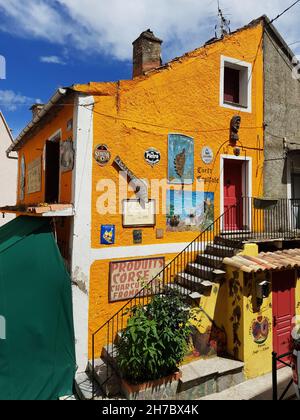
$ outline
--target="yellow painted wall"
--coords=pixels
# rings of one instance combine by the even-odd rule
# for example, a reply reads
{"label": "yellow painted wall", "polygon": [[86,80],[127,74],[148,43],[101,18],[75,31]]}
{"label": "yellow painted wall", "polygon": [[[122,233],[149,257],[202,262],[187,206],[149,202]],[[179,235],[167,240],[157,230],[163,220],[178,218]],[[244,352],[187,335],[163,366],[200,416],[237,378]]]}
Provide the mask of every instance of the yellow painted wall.
{"label": "yellow painted wall", "polygon": [[[262,273],[252,277],[250,277],[248,282],[245,275],[244,292],[244,336],[243,345],[244,349],[245,375],[248,380],[249,379],[269,373],[272,369],[273,334],[272,325],[273,314],[272,309],[272,290],[270,293],[268,298],[264,299],[262,306],[256,309],[256,305],[253,301],[253,293],[255,289],[254,282],[260,282],[266,279],[266,274]],[[263,343],[256,343],[252,333],[252,328],[254,321],[264,322],[268,322],[269,328],[269,332],[267,340]]]}
{"label": "yellow painted wall", "polygon": [[[203,189],[203,178],[211,177],[216,179],[217,183],[207,180],[204,190],[215,194],[215,219],[220,213],[220,169],[220,154],[233,155],[233,149],[229,144],[229,128],[232,117],[238,113],[242,118],[239,147],[245,146],[249,149],[242,149],[241,156],[252,158],[253,167],[252,180],[253,197],[262,195],[262,181],[263,155],[261,151],[250,149],[263,147],[263,85],[262,24],[254,27],[237,32],[221,41],[196,50],[179,59],[172,62],[164,69],[152,72],[147,76],[128,81],[123,81],[116,83],[91,83],[87,85],[76,85],[74,89],[95,96],[94,119],[94,148],[99,144],[106,144],[111,153],[112,159],[107,166],[101,167],[93,160],[92,199],[92,248],[100,249],[104,246],[100,244],[100,228],[102,224],[112,224],[116,226],[116,238],[115,245],[111,246],[113,256],[114,247],[133,246],[132,229],[123,229],[121,214],[100,214],[100,202],[103,191],[103,180],[110,179],[118,188],[119,173],[112,163],[118,154],[138,178],[163,180],[167,178],[168,154],[168,134],[177,133],[193,137],[195,142],[195,181],[192,189]],[[253,67],[252,102],[252,113],[241,112],[225,108],[220,106],[220,68],[222,55],[251,63]],[[107,302],[108,276],[108,261],[95,263],[91,271],[90,330],[100,327],[118,307]],[[143,245],[184,242],[190,242],[198,235],[194,232],[165,232],[163,239],[156,239],[156,229],[166,229],[165,198],[160,195],[159,211],[155,228],[143,228]],[[144,152],[152,146],[161,151],[161,162],[152,169],[144,160]],[[204,146],[210,146],[214,153],[214,162],[210,165],[205,165],[201,158],[201,151]],[[209,169],[212,173],[201,177],[202,181],[196,181],[200,174],[199,169]],[[120,198],[117,190],[117,204]]]}
{"label": "yellow painted wall", "polygon": [[[42,128],[26,141],[18,153],[19,159],[19,177],[20,175],[20,167],[22,156],[25,158],[26,172],[27,173],[28,164],[38,158],[43,156],[43,149],[46,142],[51,136],[61,129],[62,133],[62,141],[72,139],[73,135],[73,131],[67,131],[67,122],[73,118],[73,106],[71,102],[70,104],[63,107],[58,105],[57,106],[57,111],[53,118],[43,126],[40,125]],[[26,184],[25,187],[25,196],[23,201],[20,200],[20,180],[18,180],[18,204],[37,204],[45,202],[45,171],[43,170],[44,164],[42,161],[42,174],[41,191],[31,194],[27,194]],[[60,203],[67,204],[71,203],[72,187],[72,173],[70,170],[69,172],[61,173],[60,190]]]}
{"label": "yellow painted wall", "polygon": [[[93,333],[127,304],[124,301],[109,303],[109,289],[108,284],[110,263],[121,260],[119,259],[114,259],[112,253],[112,258],[108,260],[97,261],[91,266],[90,283],[90,292],[89,299],[90,303],[89,320],[89,355],[91,358],[92,352],[92,345],[91,338]],[[126,326],[127,314],[125,309],[118,318],[120,320],[110,324],[110,331],[106,328],[102,330],[95,337],[95,346],[96,356],[99,357],[101,353],[103,345],[107,342],[107,335],[109,332],[110,343],[114,329],[114,333]],[[158,255],[146,257],[146,258],[159,257],[165,257],[166,266],[176,255],[175,253],[170,255]],[[137,258],[123,258],[122,260],[130,261]]]}

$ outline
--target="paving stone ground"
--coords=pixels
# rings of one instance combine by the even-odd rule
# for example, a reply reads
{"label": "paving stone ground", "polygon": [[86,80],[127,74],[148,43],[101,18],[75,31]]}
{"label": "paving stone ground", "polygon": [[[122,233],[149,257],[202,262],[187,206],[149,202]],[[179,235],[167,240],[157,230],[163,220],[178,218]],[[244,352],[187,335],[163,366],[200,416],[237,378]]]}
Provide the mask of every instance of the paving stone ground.
{"label": "paving stone ground", "polygon": [[[242,383],[234,387],[217,394],[213,394],[206,397],[201,398],[200,400],[272,400],[272,373],[264,376],[251,380]],[[290,381],[292,377],[291,368],[285,368],[278,371],[278,396],[282,395],[286,387]],[[285,398],[289,400],[296,400],[294,388],[292,387],[289,391]]]}

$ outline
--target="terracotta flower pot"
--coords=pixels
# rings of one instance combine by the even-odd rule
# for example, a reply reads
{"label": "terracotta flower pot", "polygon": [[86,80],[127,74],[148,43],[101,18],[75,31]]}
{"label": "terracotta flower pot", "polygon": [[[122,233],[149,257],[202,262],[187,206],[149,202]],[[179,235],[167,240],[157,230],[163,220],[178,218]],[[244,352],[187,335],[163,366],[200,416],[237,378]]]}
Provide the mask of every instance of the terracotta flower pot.
{"label": "terracotta flower pot", "polygon": [[149,381],[139,384],[130,384],[127,380],[123,379],[121,381],[121,387],[126,398],[130,400],[159,399],[167,399],[176,395],[177,387],[179,380],[182,375],[181,370],[175,373],[166,377],[151,381]]}

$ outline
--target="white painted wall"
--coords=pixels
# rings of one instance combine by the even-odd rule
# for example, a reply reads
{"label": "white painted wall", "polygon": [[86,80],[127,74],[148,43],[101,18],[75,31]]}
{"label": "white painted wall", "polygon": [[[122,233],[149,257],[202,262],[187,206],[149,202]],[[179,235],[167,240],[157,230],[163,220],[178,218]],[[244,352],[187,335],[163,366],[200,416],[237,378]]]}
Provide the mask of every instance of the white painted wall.
{"label": "white painted wall", "polygon": [[73,182],[72,201],[74,204],[75,215],[73,221],[73,228],[71,234],[71,247],[72,251],[71,272],[73,284],[73,306],[76,348],[76,358],[78,369],[78,373],[85,371],[88,360],[88,333],[89,331],[88,324],[89,290],[90,268],[91,238],[91,212],[92,190],[92,161],[93,139],[93,116],[94,98],[91,96],[87,96],[79,94],[76,100],[74,115],[74,138],[75,160],[73,175]]}
{"label": "white painted wall", "polygon": [[[18,161],[14,160],[8,159],[6,155],[6,151],[12,142],[12,138],[11,133],[8,127],[3,115],[0,110],[0,206],[12,205],[16,205],[17,191],[17,183]],[[0,227],[15,218],[15,215],[6,214],[4,219],[0,212]]]}

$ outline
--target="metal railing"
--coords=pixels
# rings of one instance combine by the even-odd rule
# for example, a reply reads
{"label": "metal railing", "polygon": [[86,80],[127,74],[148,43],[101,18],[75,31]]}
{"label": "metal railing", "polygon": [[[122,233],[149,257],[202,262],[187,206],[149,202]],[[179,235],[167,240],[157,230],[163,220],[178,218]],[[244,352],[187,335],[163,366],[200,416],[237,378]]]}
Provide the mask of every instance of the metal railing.
{"label": "metal railing", "polygon": [[[92,365],[93,387],[94,389],[95,365],[95,360],[100,357],[102,348],[110,346],[107,350],[111,359],[114,360],[116,356],[116,350],[113,345],[116,341],[118,333],[126,327],[127,321],[132,309],[137,306],[146,306],[153,295],[163,294],[170,285],[182,294],[192,293],[198,289],[197,283],[180,281],[180,284],[175,282],[178,274],[187,271],[193,276],[208,280],[212,279],[213,270],[221,267],[223,260],[219,255],[211,254],[207,265],[201,264],[201,256],[209,253],[212,245],[229,247],[234,251],[240,249],[244,241],[250,240],[281,239],[295,239],[300,231],[298,227],[298,207],[300,200],[265,200],[249,197],[242,197],[236,204],[227,207],[224,213],[212,223],[208,222],[206,213],[202,215],[202,224],[208,226],[202,232],[155,277],[148,283],[141,286],[141,290],[107,321],[93,333],[91,338],[92,352]],[[190,264],[196,263],[200,255],[200,274],[194,273]],[[109,378],[109,365],[107,371],[107,381]]]}
{"label": "metal railing", "polygon": [[[288,384],[280,397],[278,399],[278,363],[282,364],[283,366],[288,367],[292,369],[292,364],[287,362],[286,361],[287,358],[292,357],[293,353],[294,352],[289,352],[279,356],[276,352],[272,352],[272,376],[273,396],[273,400],[276,401],[282,401],[285,397],[293,384],[293,377],[291,380]],[[292,375],[292,370],[291,373]]]}

